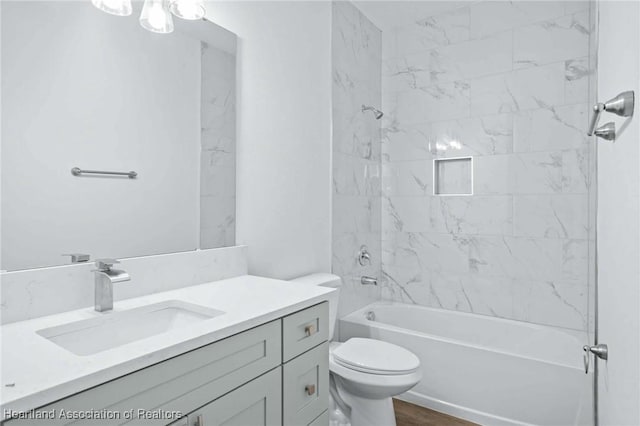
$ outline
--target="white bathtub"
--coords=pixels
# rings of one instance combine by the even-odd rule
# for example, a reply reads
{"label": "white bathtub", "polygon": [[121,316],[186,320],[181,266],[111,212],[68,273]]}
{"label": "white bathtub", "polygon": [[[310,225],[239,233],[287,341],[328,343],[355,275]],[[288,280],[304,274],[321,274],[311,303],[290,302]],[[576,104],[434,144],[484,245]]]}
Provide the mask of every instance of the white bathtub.
{"label": "white bathtub", "polygon": [[[340,336],[343,341],[351,337],[369,337],[397,344],[412,351],[420,358],[423,378],[417,386],[399,398],[484,425],[592,425],[591,374],[585,375],[582,363],[582,347],[587,341],[586,334],[565,332],[554,328],[484,316],[396,303],[375,303],[340,319]],[[373,312],[375,320],[366,320],[367,312]]]}

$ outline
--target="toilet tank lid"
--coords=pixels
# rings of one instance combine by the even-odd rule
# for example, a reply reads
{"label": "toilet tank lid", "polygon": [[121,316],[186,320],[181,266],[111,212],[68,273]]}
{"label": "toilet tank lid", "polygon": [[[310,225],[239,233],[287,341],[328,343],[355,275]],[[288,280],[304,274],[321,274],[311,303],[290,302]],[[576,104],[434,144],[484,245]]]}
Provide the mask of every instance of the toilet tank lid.
{"label": "toilet tank lid", "polygon": [[317,273],[313,274],[307,275],[291,280],[291,282],[307,285],[320,286],[332,288],[336,288],[341,286],[341,279],[339,276],[328,273]]}

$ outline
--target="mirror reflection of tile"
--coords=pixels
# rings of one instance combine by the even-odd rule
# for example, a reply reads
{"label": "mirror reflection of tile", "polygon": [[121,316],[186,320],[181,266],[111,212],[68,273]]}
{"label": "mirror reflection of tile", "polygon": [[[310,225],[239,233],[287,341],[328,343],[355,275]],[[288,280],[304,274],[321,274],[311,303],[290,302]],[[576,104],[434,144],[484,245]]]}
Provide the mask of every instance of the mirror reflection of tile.
{"label": "mirror reflection of tile", "polygon": [[473,195],[473,161],[471,157],[458,158],[434,159],[434,173],[433,177],[434,181],[434,195]]}

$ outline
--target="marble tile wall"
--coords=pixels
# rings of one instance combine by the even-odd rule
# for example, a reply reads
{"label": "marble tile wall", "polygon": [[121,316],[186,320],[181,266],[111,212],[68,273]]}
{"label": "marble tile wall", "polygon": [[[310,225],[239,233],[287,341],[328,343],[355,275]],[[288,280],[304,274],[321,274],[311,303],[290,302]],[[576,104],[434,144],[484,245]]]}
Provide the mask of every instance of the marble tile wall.
{"label": "marble tile wall", "polygon": [[[364,104],[380,108],[381,102],[381,32],[358,9],[348,2],[334,2],[332,9],[332,114],[333,126],[332,171],[333,181],[332,272],[344,278],[339,312],[345,314],[380,298],[379,289],[371,286],[365,287],[360,284],[360,276],[381,277],[381,195],[380,190],[381,162],[381,122],[375,119],[371,112],[362,112],[360,107]],[[371,255],[371,264],[363,267],[355,260],[361,245],[366,245]]]}
{"label": "marble tile wall", "polygon": [[[416,17],[415,24],[384,33],[382,90],[384,116],[382,135],[382,267],[385,280],[381,298],[581,330],[587,330],[589,289],[593,264],[594,141],[586,137],[593,72],[591,3],[587,2],[482,1],[436,16]],[[474,196],[433,196],[433,159],[473,156]]]}
{"label": "marble tile wall", "polygon": [[235,89],[236,56],[202,42],[201,53],[201,152],[200,241],[200,248],[211,248],[231,246],[235,245],[235,161],[236,131],[235,110],[236,106]]}

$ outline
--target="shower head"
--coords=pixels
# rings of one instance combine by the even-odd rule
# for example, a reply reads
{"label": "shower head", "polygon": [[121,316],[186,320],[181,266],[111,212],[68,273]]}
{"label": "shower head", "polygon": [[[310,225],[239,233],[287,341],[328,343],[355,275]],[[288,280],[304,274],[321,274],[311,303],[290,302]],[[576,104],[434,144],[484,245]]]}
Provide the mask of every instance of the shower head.
{"label": "shower head", "polygon": [[378,120],[382,118],[384,114],[383,112],[371,106],[368,106],[362,105],[362,112],[368,111],[372,111],[376,119]]}

